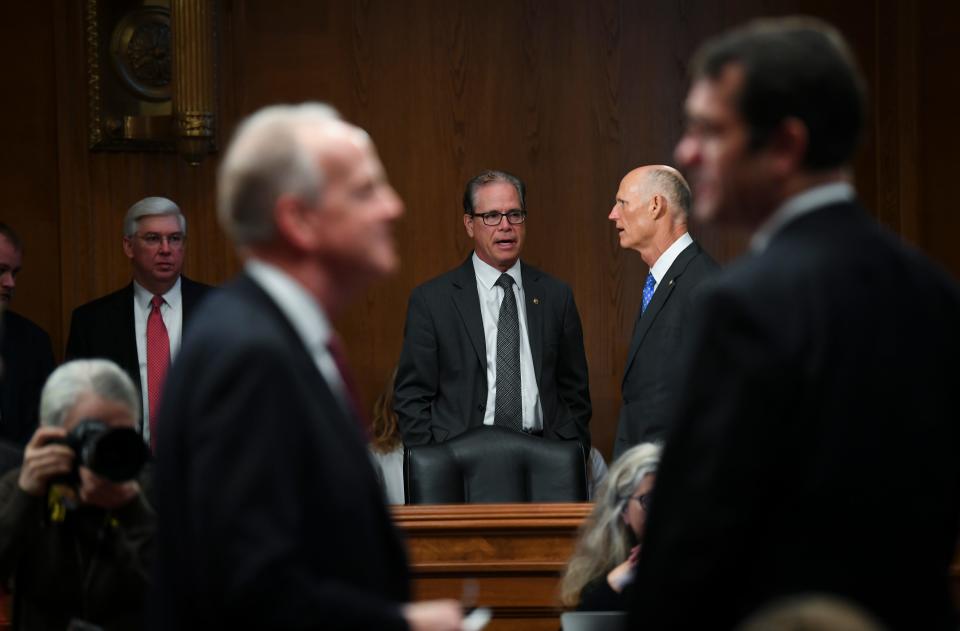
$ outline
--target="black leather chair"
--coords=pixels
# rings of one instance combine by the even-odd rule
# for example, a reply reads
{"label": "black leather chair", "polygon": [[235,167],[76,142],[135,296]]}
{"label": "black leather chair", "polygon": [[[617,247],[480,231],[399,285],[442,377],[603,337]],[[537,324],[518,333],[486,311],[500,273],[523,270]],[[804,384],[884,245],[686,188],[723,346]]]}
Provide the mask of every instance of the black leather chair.
{"label": "black leather chair", "polygon": [[404,460],[404,483],[407,504],[549,502],[582,502],[588,499],[583,448],[578,441],[560,441],[543,439],[496,426],[483,426],[464,433],[444,443],[406,448]]}

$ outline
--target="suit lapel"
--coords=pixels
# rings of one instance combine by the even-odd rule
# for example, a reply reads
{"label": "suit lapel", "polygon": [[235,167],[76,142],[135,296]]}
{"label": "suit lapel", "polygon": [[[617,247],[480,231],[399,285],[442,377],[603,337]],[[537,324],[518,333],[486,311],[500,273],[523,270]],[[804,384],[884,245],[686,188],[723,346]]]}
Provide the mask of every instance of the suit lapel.
{"label": "suit lapel", "polygon": [[362,444],[366,444],[366,438],[362,433],[360,420],[355,418],[353,414],[345,409],[316,364],[310,349],[305,347],[302,339],[283,311],[257,282],[244,272],[238,278],[235,285],[237,289],[250,302],[255,303],[280,325],[286,340],[286,345],[292,357],[299,365],[299,373],[309,377],[307,381],[318,386],[312,392],[329,419],[335,417],[340,420],[330,423],[356,435]]}
{"label": "suit lapel", "polygon": [[459,314],[468,333],[469,338],[481,365],[487,369],[485,340],[475,273],[473,269],[472,257],[468,257],[466,261],[458,270],[453,282],[454,288],[453,299],[456,309]]}
{"label": "suit lapel", "polygon": [[131,282],[120,295],[120,299],[115,305],[118,328],[121,340],[127,340],[120,343],[122,366],[130,375],[135,377],[135,382],[142,393],[144,385],[140,383],[140,369],[137,348],[136,330],[134,316],[135,304],[133,283]]}
{"label": "suit lapel", "polygon": [[181,274],[181,287],[182,303],[183,307],[182,311],[183,329],[185,331],[188,318],[192,315],[197,295],[196,287],[195,283]]}
{"label": "suit lapel", "polygon": [[699,252],[699,248],[696,243],[692,243],[680,253],[656,288],[654,295],[645,312],[639,317],[635,325],[622,382],[622,386],[638,351],[647,333],[661,310],[668,300],[675,286],[676,281]]}
{"label": "suit lapel", "polygon": [[525,308],[527,324],[527,333],[538,387],[541,382],[543,337],[542,328],[543,318],[541,302],[542,298],[539,294],[539,288],[540,271],[521,262],[521,275],[523,283],[523,291],[525,299]]}

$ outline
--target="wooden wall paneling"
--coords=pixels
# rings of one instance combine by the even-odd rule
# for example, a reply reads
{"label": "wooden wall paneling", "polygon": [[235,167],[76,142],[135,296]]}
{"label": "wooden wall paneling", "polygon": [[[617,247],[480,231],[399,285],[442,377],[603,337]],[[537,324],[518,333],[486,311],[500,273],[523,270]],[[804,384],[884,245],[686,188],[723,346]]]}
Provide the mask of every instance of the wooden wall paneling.
{"label": "wooden wall paneling", "polygon": [[[346,117],[370,131],[392,180],[407,204],[407,213],[396,231],[403,266],[398,276],[376,285],[337,323],[352,350],[366,398],[372,402],[399,354],[407,296],[415,285],[458,264],[470,249],[460,221],[459,200],[464,181],[484,167],[498,167],[516,172],[527,181],[530,212],[525,259],[571,283],[581,310],[595,412],[593,426],[596,443],[608,455],[619,408],[619,381],[646,268],[634,252],[621,252],[606,216],[619,180],[629,168],[649,162],[672,162],[672,149],[682,129],[682,102],[687,89],[686,60],[704,37],[761,12],[790,13],[808,7],[814,12],[844,11],[841,21],[862,23],[861,9],[834,9],[827,3],[741,1],[720,7],[707,1],[689,4],[564,1],[550,5],[534,2],[291,3],[280,6],[256,0],[225,2],[234,46],[230,63],[240,70],[222,88],[234,96],[236,117],[269,102],[321,99],[334,103]],[[743,252],[746,235],[693,225],[694,233],[715,257],[726,262]]]}
{"label": "wooden wall paneling", "polygon": [[946,267],[956,279],[960,279],[960,215],[954,183],[960,170],[960,129],[956,122],[956,110],[960,89],[956,78],[960,57],[956,26],[960,21],[960,3],[922,2],[917,5],[919,14],[917,21],[918,84],[917,110],[919,197],[917,220],[920,246],[926,253]]}
{"label": "wooden wall paneling", "polygon": [[58,211],[58,191],[55,185],[57,164],[57,100],[56,96],[53,22],[54,2],[13,3],[4,8],[5,35],[0,38],[0,57],[17,62],[8,64],[4,81],[7,89],[0,103],[0,118],[6,125],[4,150],[0,155],[0,178],[4,199],[0,220],[11,226],[21,237],[24,248],[22,268],[10,308],[30,318],[49,333],[55,350],[59,347],[61,335],[60,312],[60,237]]}
{"label": "wooden wall paneling", "polygon": [[[400,350],[407,298],[413,286],[460,263],[470,248],[461,223],[460,196],[465,180],[484,167],[498,167],[517,172],[529,183],[530,221],[525,259],[571,283],[580,308],[591,377],[595,443],[609,455],[619,407],[619,382],[646,267],[634,252],[621,251],[607,217],[619,179],[632,167],[649,162],[672,162],[672,149],[683,128],[682,103],[687,89],[686,62],[702,39],[755,15],[809,12],[832,20],[848,35],[871,85],[874,103],[865,146],[856,163],[856,179],[862,198],[879,216],[957,270],[956,219],[942,184],[957,165],[948,145],[935,140],[949,121],[949,82],[939,80],[952,68],[947,27],[955,9],[922,4],[915,10],[867,2],[839,4],[818,0],[739,0],[730,3],[653,1],[459,2],[424,0],[409,3],[222,0],[219,6],[218,127],[221,148],[241,117],[268,103],[326,99],[370,132],[408,211],[395,230],[403,265],[398,275],[371,288],[337,324],[348,343],[368,403],[380,392]],[[191,225],[185,272],[206,282],[221,283],[236,272],[239,263],[215,220],[215,173],[219,154],[192,170],[171,154],[102,154],[87,151],[83,3],[51,3],[32,10],[53,12],[54,73],[35,68],[56,96],[56,125],[36,126],[55,137],[56,186],[48,187],[54,211],[45,221],[58,228],[61,244],[43,246],[44,282],[58,288],[46,307],[21,293],[38,313],[48,309],[63,342],[71,309],[128,281],[130,267],[120,251],[120,219],[130,203],[148,194],[167,194],[183,206]],[[721,262],[729,261],[744,251],[746,235],[693,224],[695,237]]]}
{"label": "wooden wall paneling", "polygon": [[60,192],[61,290],[62,311],[60,315],[62,331],[61,352],[68,336],[70,314],[73,308],[93,295],[98,275],[96,265],[97,253],[107,245],[99,240],[95,230],[90,196],[91,182],[87,167],[87,88],[85,72],[85,39],[87,34],[84,19],[83,2],[67,3],[53,2],[55,9],[55,45],[57,68],[57,123],[59,158],[56,181]]}
{"label": "wooden wall paneling", "polygon": [[61,237],[63,242],[61,275],[63,344],[66,339],[71,311],[77,306],[121,287],[131,280],[130,264],[122,252],[122,221],[128,207],[143,197],[156,194],[169,197],[180,205],[188,220],[188,237],[184,273],[196,279],[213,283],[221,282],[235,267],[232,252],[216,225],[214,184],[216,161],[210,158],[198,167],[189,167],[177,154],[153,152],[90,152],[87,143],[88,120],[86,58],[88,32],[85,23],[84,3],[54,3],[56,8],[56,54],[59,79],[56,84],[58,101],[59,188],[61,201],[59,211]]}
{"label": "wooden wall paneling", "polygon": [[[892,176],[898,181],[899,193],[899,233],[904,238],[917,246],[919,238],[919,185],[920,175],[918,170],[919,158],[919,138],[918,101],[919,97],[917,44],[919,36],[917,19],[918,9],[915,3],[898,3],[896,15],[881,19],[893,21],[897,26],[896,39],[898,52],[896,66],[899,85],[895,95],[877,99],[878,104],[895,98],[899,115],[897,128],[899,151],[899,170]],[[879,4],[878,14],[888,5]]]}

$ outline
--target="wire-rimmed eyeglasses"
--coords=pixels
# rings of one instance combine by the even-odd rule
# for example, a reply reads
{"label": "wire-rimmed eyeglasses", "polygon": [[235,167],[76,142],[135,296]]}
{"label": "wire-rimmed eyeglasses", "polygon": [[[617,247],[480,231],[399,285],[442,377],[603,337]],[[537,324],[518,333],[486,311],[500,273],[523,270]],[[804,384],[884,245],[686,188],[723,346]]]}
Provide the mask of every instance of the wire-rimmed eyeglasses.
{"label": "wire-rimmed eyeglasses", "polygon": [[146,245],[151,248],[155,248],[160,247],[163,242],[166,242],[171,249],[178,249],[183,247],[186,235],[182,233],[176,233],[165,235],[153,232],[150,232],[143,235],[139,234],[134,235]]}

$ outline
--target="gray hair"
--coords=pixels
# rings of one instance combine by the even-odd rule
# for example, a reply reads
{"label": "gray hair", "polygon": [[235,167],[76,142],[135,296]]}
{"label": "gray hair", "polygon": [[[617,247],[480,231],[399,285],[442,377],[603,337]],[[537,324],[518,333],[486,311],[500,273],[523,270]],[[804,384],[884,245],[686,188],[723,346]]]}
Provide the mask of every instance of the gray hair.
{"label": "gray hair", "polygon": [[673,169],[655,168],[649,172],[646,184],[652,192],[660,193],[664,195],[670,200],[678,215],[684,217],[689,214],[692,203],[692,196],[690,187],[681,174]]}
{"label": "gray hair", "polygon": [[485,185],[496,182],[504,182],[512,185],[517,191],[520,203],[520,210],[525,210],[525,194],[526,188],[524,182],[518,177],[504,171],[494,170],[486,170],[468,181],[466,185],[463,197],[463,202],[464,213],[470,215],[475,211],[476,195],[479,188]]}
{"label": "gray hair", "polygon": [[259,110],[240,123],[219,169],[218,186],[218,218],[222,227],[235,244],[242,245],[267,242],[274,238],[276,230],[271,210],[281,195],[292,194],[310,204],[318,203],[324,183],[314,154],[302,139],[302,130],[342,120],[335,109],[323,103],[310,102],[297,105],[275,105]]}
{"label": "gray hair", "polygon": [[92,393],[106,400],[118,402],[126,406],[130,411],[135,423],[139,426],[140,408],[140,398],[130,377],[113,362],[105,359],[71,360],[57,368],[50,376],[43,387],[40,404],[40,425],[62,427],[70,411],[84,393]]}
{"label": "gray hair", "polygon": [[187,229],[185,217],[178,205],[168,198],[157,196],[142,198],[130,207],[125,216],[123,224],[124,236],[129,237],[136,233],[140,219],[149,216],[177,216],[181,232],[185,234]]}
{"label": "gray hair", "polygon": [[645,443],[635,446],[623,453],[612,465],[597,494],[593,509],[581,528],[580,536],[561,583],[561,602],[567,606],[577,605],[583,586],[599,576],[606,573],[627,559],[634,541],[632,531],[622,518],[632,495],[646,476],[655,473],[660,461],[661,445],[654,443]]}

